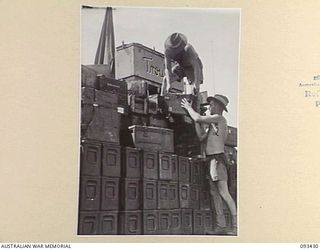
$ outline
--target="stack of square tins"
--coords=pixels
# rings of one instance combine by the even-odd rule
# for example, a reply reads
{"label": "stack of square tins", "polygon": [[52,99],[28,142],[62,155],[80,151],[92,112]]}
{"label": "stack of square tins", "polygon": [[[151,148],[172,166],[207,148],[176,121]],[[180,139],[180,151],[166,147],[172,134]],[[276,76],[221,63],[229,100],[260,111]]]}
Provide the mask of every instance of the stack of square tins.
{"label": "stack of square tins", "polygon": [[153,234],[157,235],[166,234],[203,234],[207,228],[213,228],[213,212],[210,206],[209,188],[205,186],[204,168],[201,160],[174,155],[173,153],[153,151],[149,149],[144,149],[125,147],[109,143],[103,143],[91,140],[82,141],[80,199],[79,234],[100,234],[104,235],[119,234]]}
{"label": "stack of square tins", "polygon": [[119,199],[119,182],[121,174],[120,169],[120,146],[114,143],[100,142],[92,140],[82,140],[81,151],[80,178],[80,188],[79,209],[80,207],[78,234],[82,234],[86,235],[93,234],[118,234],[118,221]]}
{"label": "stack of square tins", "polygon": [[121,183],[120,190],[120,210],[119,214],[120,234],[139,234],[140,221],[142,221],[141,228],[141,234],[152,234],[156,235],[167,234],[203,234],[205,229],[212,228],[213,224],[213,212],[210,208],[210,204],[209,189],[199,183],[204,183],[204,177],[201,170],[201,161],[175,155],[171,153],[158,152],[149,150],[142,150],[126,147],[123,151],[122,158],[123,162],[122,166],[124,176]]}

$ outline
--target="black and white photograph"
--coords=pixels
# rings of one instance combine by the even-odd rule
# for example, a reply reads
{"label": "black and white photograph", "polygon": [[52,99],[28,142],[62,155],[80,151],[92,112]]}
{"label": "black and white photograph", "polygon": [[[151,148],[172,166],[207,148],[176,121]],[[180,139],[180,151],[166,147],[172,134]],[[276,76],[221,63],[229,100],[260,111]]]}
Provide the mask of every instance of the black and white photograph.
{"label": "black and white photograph", "polygon": [[238,196],[238,186],[241,181],[238,177],[238,124],[239,70],[241,9],[120,7],[114,6],[82,6],[80,11],[81,21],[81,62],[81,89],[79,107],[81,113],[79,146],[80,154],[79,178],[78,235],[200,235],[236,237],[241,232],[239,204],[242,198]]}
{"label": "black and white photograph", "polygon": [[65,248],[80,249],[88,246],[93,249],[118,248],[154,248],[211,249],[242,248],[248,245],[276,248],[319,248],[320,224],[320,196],[316,194],[319,189],[320,172],[319,146],[320,70],[320,16],[316,10],[320,8],[320,1],[233,0],[203,1],[188,0],[164,1],[36,0],[29,0],[27,4],[12,0],[0,0],[1,35],[0,58],[1,105],[0,208],[0,246],[5,249],[38,248]]}

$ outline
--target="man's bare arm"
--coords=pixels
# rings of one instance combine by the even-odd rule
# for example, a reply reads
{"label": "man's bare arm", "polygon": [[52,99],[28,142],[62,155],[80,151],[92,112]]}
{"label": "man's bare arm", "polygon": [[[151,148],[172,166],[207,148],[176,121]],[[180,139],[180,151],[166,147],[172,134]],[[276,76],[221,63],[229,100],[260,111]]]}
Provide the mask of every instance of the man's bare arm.
{"label": "man's bare arm", "polygon": [[205,131],[203,127],[202,128],[201,124],[197,123],[195,123],[195,127],[196,133],[201,143],[202,141],[203,143],[204,139],[205,141],[208,135]]}
{"label": "man's bare arm", "polygon": [[191,61],[192,67],[193,67],[194,75],[194,82],[197,93],[201,92],[200,91],[200,85],[202,82],[200,75],[201,75],[201,70],[202,70],[199,64],[198,59],[197,61],[194,57]]}
{"label": "man's bare arm", "polygon": [[205,123],[209,124],[213,123],[218,122],[222,119],[221,118],[219,115],[217,115],[201,116],[200,114],[193,110],[190,103],[184,98],[181,103],[181,107],[185,108],[188,112],[193,120],[196,122],[201,123]]}
{"label": "man's bare arm", "polygon": [[171,66],[171,62],[170,58],[167,58],[166,54],[164,58],[165,64],[165,75],[167,86],[167,90],[170,86],[172,81],[171,76],[172,78]]}

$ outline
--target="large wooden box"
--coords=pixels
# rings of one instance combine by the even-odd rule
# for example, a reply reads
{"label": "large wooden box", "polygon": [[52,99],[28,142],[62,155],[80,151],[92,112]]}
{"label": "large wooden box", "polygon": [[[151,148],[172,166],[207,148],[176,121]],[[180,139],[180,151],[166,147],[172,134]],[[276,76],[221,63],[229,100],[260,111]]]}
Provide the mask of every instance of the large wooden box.
{"label": "large wooden box", "polygon": [[173,130],[169,129],[154,127],[153,127],[134,125],[135,126],[130,126],[129,128],[132,132],[132,136],[134,143],[135,147],[141,148],[143,149],[147,149],[164,152],[169,152],[173,153],[174,151],[174,147]]}

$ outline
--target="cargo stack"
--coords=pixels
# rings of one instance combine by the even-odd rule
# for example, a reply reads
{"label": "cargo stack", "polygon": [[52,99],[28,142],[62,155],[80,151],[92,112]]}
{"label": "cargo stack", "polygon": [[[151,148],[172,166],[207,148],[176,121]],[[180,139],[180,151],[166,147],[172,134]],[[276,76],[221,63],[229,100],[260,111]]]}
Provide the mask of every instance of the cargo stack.
{"label": "cargo stack", "polygon": [[119,198],[121,170],[120,121],[126,116],[128,111],[127,98],[127,86],[125,82],[109,78],[101,74],[100,70],[104,65],[95,65],[91,66],[82,66],[82,84],[81,107],[81,143],[80,178],[78,234],[85,235],[95,235],[97,234],[110,235],[119,233]]}
{"label": "cargo stack", "polygon": [[[173,83],[172,93],[159,97],[162,81],[164,74],[162,54],[139,44],[123,45],[117,48],[116,63],[116,79],[105,76],[106,69],[105,65],[82,66],[81,134],[80,186],[78,235],[112,235],[116,234],[127,235],[180,235],[205,234],[206,230],[214,228],[215,218],[207,180],[208,165],[204,159],[200,157],[200,145],[192,120],[181,106],[181,99],[185,98],[194,104],[194,96],[181,94],[181,85]],[[232,195],[236,199],[236,130],[230,129],[229,144],[225,146],[228,162],[234,167],[230,170],[229,185]],[[225,216],[229,216],[227,209]]]}

